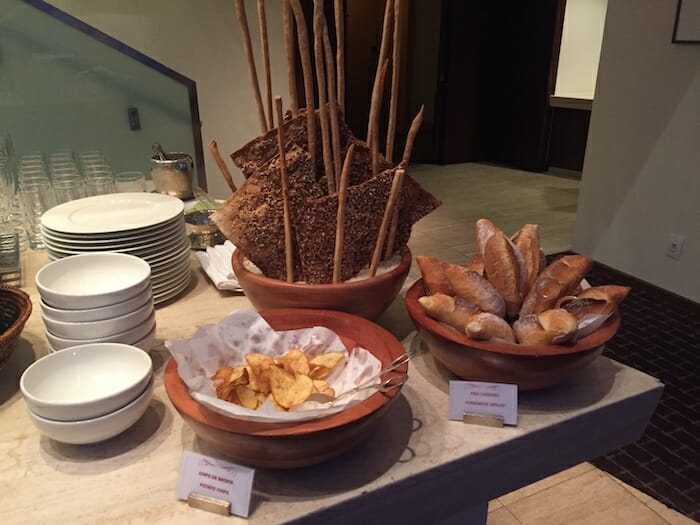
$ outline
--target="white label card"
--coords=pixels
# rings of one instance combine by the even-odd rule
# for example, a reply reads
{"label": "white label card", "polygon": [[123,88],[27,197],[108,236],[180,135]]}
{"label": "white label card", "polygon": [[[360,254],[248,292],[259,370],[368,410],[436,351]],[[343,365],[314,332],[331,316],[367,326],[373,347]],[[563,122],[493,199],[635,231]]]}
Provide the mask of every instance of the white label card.
{"label": "white label card", "polygon": [[248,517],[255,470],[218,459],[185,450],[183,454],[177,490],[177,499],[186,500],[191,493],[196,493],[231,502],[231,513],[244,517]]}
{"label": "white label card", "polygon": [[501,416],[505,425],[517,425],[517,385],[468,381],[449,381],[449,420],[462,420],[465,413],[470,413]]}

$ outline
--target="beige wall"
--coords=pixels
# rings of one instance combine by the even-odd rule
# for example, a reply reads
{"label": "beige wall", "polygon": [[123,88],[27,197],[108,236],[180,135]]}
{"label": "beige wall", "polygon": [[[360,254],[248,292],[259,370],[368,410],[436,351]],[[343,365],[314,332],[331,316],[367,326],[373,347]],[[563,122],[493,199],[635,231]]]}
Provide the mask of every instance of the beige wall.
{"label": "beige wall", "polygon": [[[700,45],[671,44],[677,0],[609,0],[607,16],[577,216],[574,249],[611,266],[696,301],[700,299]],[[681,261],[674,260],[664,255],[669,232],[685,234],[685,247]]]}
{"label": "beige wall", "polygon": [[563,25],[555,91],[555,96],[589,99],[593,98],[598,68],[605,17],[607,6],[607,0],[567,0]]}
{"label": "beige wall", "polygon": [[[216,139],[236,182],[241,184],[243,177],[227,157],[231,152],[259,134],[259,125],[233,4],[231,0],[48,0],[54,5],[195,81],[197,85],[200,116],[203,126],[202,133],[209,192],[216,197],[227,197],[230,191],[205,147],[212,138]],[[266,4],[272,68],[273,94],[282,96],[284,101],[288,100],[285,51],[282,30],[281,2],[269,0]],[[258,28],[255,0],[246,0],[246,9],[254,47],[258,51]],[[257,53],[258,78],[263,81],[261,56]]]}

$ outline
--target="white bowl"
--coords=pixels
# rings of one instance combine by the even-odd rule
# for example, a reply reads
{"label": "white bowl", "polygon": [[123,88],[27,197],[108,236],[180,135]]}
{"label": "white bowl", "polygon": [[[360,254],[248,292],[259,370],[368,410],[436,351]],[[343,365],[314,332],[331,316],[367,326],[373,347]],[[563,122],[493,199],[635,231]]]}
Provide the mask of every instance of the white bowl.
{"label": "white bowl", "polygon": [[63,350],[75,346],[96,343],[102,343],[113,342],[131,345],[146,337],[155,325],[155,312],[153,312],[144,322],[128,330],[104,337],[79,339],[69,338],[65,338],[55,335],[46,329],[45,333],[51,347],[55,350]]}
{"label": "white bowl", "polygon": [[154,307],[151,301],[138,309],[121,316],[98,321],[76,322],[57,321],[45,316],[42,311],[42,318],[47,330],[52,334],[59,337],[71,339],[82,339],[89,338],[93,339],[107,337],[129,330],[136,327],[148,319],[148,318],[154,311]]}
{"label": "white bowl", "polygon": [[135,400],[123,407],[100,417],[75,421],[57,421],[41,417],[33,412],[28,407],[27,412],[34,425],[44,434],[50,438],[60,442],[71,444],[86,444],[99,442],[115,436],[126,430],[139,420],[149,406],[153,390],[153,379],[151,379],[145,389]]}
{"label": "white bowl", "polygon": [[133,346],[137,347],[146,352],[149,352],[156,343],[156,326],[154,326],[150,332],[142,339],[133,344]]}
{"label": "white bowl", "polygon": [[118,317],[133,311],[152,301],[152,289],[148,287],[133,297],[121,302],[103,307],[83,309],[73,309],[69,310],[60,308],[56,308],[47,304],[41,298],[39,302],[42,314],[47,318],[57,321],[74,322],[79,322],[96,321]]}
{"label": "white bowl", "polygon": [[152,377],[152,361],[148,354],[133,346],[116,343],[102,343],[75,347],[50,354],[36,361],[25,370],[20,379],[20,389],[29,410],[39,416],[53,420],[72,421],[98,417],[116,410],[128,404],[140,395]]}
{"label": "white bowl", "polygon": [[63,258],[47,264],[37,272],[35,279],[36,285],[44,302],[53,307],[71,310],[103,307],[116,304],[131,298],[150,286],[151,269],[147,262],[137,257],[121,253],[99,253],[81,254]]}

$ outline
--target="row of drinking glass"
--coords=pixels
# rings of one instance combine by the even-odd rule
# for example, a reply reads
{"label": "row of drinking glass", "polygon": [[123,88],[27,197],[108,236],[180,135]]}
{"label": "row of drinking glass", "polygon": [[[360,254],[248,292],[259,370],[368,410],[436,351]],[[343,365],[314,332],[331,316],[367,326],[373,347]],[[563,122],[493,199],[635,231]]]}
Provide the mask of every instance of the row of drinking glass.
{"label": "row of drinking glass", "polygon": [[[44,248],[40,228],[40,217],[47,210],[58,204],[89,196],[119,192],[141,192],[146,190],[145,175],[141,172],[134,171],[118,173],[114,176],[103,155],[99,152],[81,153],[79,157],[80,170],[71,152],[52,153],[47,164],[41,151],[23,155],[17,165],[17,186],[16,191],[21,208],[24,225],[30,246],[34,249]],[[15,194],[13,184],[14,180],[6,158],[4,171],[10,173],[4,177],[9,180],[3,189],[3,194]],[[7,209],[3,216],[9,217]],[[0,214],[4,211],[0,203]]]}

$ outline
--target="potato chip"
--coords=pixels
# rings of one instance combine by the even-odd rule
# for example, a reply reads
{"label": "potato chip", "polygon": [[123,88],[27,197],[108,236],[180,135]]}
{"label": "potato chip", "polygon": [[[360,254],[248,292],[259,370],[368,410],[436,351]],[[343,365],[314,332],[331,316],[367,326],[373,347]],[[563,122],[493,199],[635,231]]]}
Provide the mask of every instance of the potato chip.
{"label": "potato chip", "polygon": [[257,353],[248,353],[245,357],[254,378],[252,382],[256,384],[257,386],[256,390],[268,394],[271,392],[270,385],[270,369],[275,367],[274,359],[266,355]]}
{"label": "potato chip", "polygon": [[309,362],[305,353],[301,349],[294,348],[278,358],[277,362],[282,365],[286,371],[298,374],[309,375]]}
{"label": "potato chip", "polygon": [[249,409],[256,410],[269,399],[278,411],[287,411],[308,400],[324,403],[335,399],[335,392],[325,380],[336,366],[344,360],[346,354],[335,352],[322,354],[311,360],[301,349],[293,348],[284,354],[274,359],[269,356],[258,353],[250,353],[245,356],[247,364],[235,367],[226,366],[219,368],[211,378],[215,383],[216,394],[218,398],[231,402]]}
{"label": "potato chip", "polygon": [[310,366],[322,366],[327,368],[331,370],[342,361],[345,359],[345,354],[340,352],[327,352],[329,353],[320,354],[313,358],[310,362]]}
{"label": "potato chip", "polygon": [[252,410],[258,409],[258,400],[255,391],[246,386],[240,385],[236,387],[236,393],[240,401],[241,405]]}
{"label": "potato chip", "polygon": [[278,404],[287,409],[303,402],[310,396],[313,390],[313,384],[311,378],[305,375],[296,375],[278,367],[271,368],[270,380],[272,393]]}
{"label": "potato chip", "polygon": [[314,365],[316,366],[312,366],[308,375],[313,380],[321,380],[325,379],[330,375],[331,369],[324,366]]}
{"label": "potato chip", "polygon": [[328,395],[334,398],[335,394],[334,389],[330,387],[326,381],[322,380],[312,380],[314,392]]}

